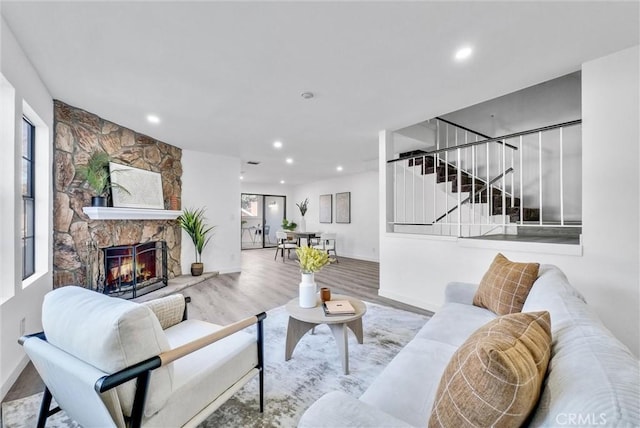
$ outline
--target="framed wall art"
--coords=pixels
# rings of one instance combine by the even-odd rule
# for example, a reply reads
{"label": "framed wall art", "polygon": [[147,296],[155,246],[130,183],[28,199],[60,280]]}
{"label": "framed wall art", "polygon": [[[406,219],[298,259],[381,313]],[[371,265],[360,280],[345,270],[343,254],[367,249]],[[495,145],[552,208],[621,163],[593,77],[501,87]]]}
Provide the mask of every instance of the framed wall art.
{"label": "framed wall art", "polygon": [[336,223],[350,223],[350,192],[343,192],[341,193],[336,193]]}
{"label": "framed wall art", "polygon": [[325,195],[320,195],[319,208],[319,223],[332,223],[332,194],[327,194]]}
{"label": "framed wall art", "polygon": [[161,174],[156,172],[141,169],[111,162],[109,165],[111,182],[116,185],[112,187],[113,206],[123,208],[133,208],[164,209],[164,203]]}

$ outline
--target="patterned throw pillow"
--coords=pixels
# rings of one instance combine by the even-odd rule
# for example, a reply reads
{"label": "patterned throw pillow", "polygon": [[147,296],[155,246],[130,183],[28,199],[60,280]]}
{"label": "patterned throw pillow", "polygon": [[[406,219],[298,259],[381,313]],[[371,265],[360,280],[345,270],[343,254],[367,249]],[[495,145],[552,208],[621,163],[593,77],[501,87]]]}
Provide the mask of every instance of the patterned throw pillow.
{"label": "patterned throw pillow", "polygon": [[185,307],[185,300],[183,295],[179,294],[176,294],[141,303],[148,307],[153,311],[161,325],[162,329],[164,330],[181,322],[182,321]]}
{"label": "patterned throw pillow", "polygon": [[499,315],[521,312],[522,308],[532,286],[538,275],[539,263],[518,263],[510,261],[499,252],[494,259],[489,269],[483,277],[473,300],[473,304],[490,310]]}
{"label": "patterned throw pillow", "polygon": [[428,427],[512,427],[521,425],[535,406],[538,400],[550,357],[551,345],[550,317],[548,311],[531,313],[520,313],[502,316],[493,320],[473,333],[454,354],[443,374],[436,394]]}

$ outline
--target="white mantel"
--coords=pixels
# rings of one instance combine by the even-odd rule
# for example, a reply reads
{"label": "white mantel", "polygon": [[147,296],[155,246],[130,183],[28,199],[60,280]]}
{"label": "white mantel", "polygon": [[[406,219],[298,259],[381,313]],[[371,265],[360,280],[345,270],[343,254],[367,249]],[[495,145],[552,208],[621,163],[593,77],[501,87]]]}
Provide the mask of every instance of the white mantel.
{"label": "white mantel", "polygon": [[153,209],[131,208],[103,207],[83,207],[83,211],[91,220],[171,220],[175,219],[182,214],[182,210],[167,210]]}

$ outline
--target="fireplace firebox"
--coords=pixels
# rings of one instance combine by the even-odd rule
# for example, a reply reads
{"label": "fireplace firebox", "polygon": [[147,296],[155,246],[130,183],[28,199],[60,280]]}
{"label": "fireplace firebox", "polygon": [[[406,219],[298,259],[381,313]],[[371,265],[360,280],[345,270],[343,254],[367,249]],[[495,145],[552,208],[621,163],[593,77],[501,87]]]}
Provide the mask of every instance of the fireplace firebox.
{"label": "fireplace firebox", "polygon": [[104,276],[103,293],[126,298],[133,298],[166,286],[168,281],[167,266],[167,251],[166,242],[162,241],[151,242],[132,245],[107,247],[102,249],[104,258]]}

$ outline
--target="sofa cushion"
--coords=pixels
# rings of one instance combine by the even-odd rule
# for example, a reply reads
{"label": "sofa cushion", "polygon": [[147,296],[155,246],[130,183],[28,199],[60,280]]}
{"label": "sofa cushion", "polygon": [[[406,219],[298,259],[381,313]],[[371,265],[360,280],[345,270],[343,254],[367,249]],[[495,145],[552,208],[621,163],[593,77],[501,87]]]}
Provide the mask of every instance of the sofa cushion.
{"label": "sofa cushion", "polygon": [[523,423],[537,402],[550,355],[551,339],[550,317],[548,312],[510,314],[497,318],[479,329],[456,351],[444,372],[437,391],[429,423],[430,427],[473,426],[518,426]]}
{"label": "sofa cushion", "polygon": [[431,412],[440,377],[457,348],[458,347],[433,340],[414,338],[394,358],[377,378],[372,383],[360,398],[364,402],[414,426],[423,426]]}
{"label": "sofa cushion", "polygon": [[447,303],[437,312],[432,317],[420,330],[415,337],[419,338],[432,340],[454,346],[456,349],[466,341],[476,330],[497,317],[495,313],[489,310],[468,304],[452,303]]}
{"label": "sofa cushion", "polygon": [[570,425],[572,420],[579,425],[637,426],[640,419],[640,372],[637,359],[602,323],[592,308],[586,304],[582,295],[572,287],[561,270],[551,265],[541,265],[539,276],[531,290],[523,309],[527,311],[547,310],[551,314],[553,343],[551,357],[543,390],[530,426],[551,426]]}
{"label": "sofa cushion", "polygon": [[[78,286],[67,286],[51,291],[45,296],[42,312],[43,329],[49,343],[107,373],[113,373],[169,350],[169,344],[157,318],[149,308],[133,302],[107,296]],[[146,416],[152,414],[164,405],[172,389],[172,365],[154,370],[151,376],[145,412]],[[135,379],[116,388],[123,412],[129,417],[131,411],[135,389]]]}
{"label": "sofa cushion", "polygon": [[[152,416],[144,421],[143,425],[153,427],[179,427],[185,425],[193,415],[201,411],[215,399],[223,394],[226,390],[257,366],[258,362],[257,340],[256,335],[244,331],[240,331],[176,360],[172,363],[174,370],[174,381],[172,394],[164,407]],[[201,338],[225,327],[199,320],[186,320],[165,330],[165,334],[172,349]]]}
{"label": "sofa cushion", "polygon": [[400,419],[394,417],[376,407],[368,405],[341,391],[334,391],[324,395],[313,404],[310,408],[305,411],[298,424],[298,428],[320,428],[355,427],[396,428],[409,428],[413,426]]}
{"label": "sofa cushion", "polygon": [[473,300],[474,305],[486,308],[500,315],[504,315],[521,311],[531,288],[538,275],[539,263],[519,263],[510,261],[499,252],[483,277]]}

